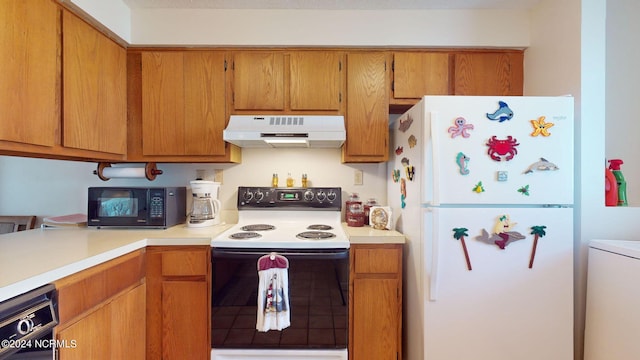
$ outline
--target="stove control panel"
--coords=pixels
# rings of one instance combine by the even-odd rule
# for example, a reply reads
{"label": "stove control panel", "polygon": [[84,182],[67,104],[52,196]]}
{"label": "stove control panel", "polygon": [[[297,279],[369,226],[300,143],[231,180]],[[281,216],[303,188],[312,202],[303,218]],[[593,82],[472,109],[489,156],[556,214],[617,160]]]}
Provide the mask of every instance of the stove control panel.
{"label": "stove control panel", "polygon": [[264,208],[266,209],[270,208],[281,209],[294,207],[299,209],[320,210],[328,210],[341,211],[341,187],[324,187],[290,188],[258,187],[238,187],[238,209]]}

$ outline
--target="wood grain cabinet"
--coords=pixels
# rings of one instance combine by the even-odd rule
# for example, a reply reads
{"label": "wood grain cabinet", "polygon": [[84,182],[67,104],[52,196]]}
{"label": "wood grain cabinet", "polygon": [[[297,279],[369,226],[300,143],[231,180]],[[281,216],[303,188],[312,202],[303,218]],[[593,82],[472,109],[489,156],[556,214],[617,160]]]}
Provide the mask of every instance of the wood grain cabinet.
{"label": "wood grain cabinet", "polygon": [[60,324],[53,330],[59,345],[58,354],[60,360],[111,359],[137,359],[141,360],[146,358],[146,335],[145,331],[146,313],[146,286],[144,280],[144,250],[139,250],[72,275],[55,282],[58,293],[59,313]]}
{"label": "wood grain cabinet", "polygon": [[[0,150],[23,150],[23,144],[50,147],[56,145],[60,123],[60,66],[61,58],[58,50],[60,43],[60,32],[59,9],[53,1],[47,0],[35,1],[13,0],[2,0],[0,4],[0,121]],[[46,148],[26,148],[32,151],[46,151]]]}
{"label": "wood grain cabinet", "polygon": [[453,95],[488,95],[519,96],[523,95],[523,57],[524,55],[522,51],[507,51],[497,52],[464,52],[455,54],[454,67],[454,72]]}
{"label": "wood grain cabinet", "polygon": [[148,247],[147,279],[147,359],[209,359],[211,351],[211,267],[209,246],[173,246],[169,247]]}
{"label": "wood grain cabinet", "polygon": [[404,104],[413,104],[425,95],[450,95],[449,66],[451,54],[444,52],[414,52],[393,52],[393,77],[391,93],[391,104],[403,105]]}
{"label": "wood grain cabinet", "polygon": [[401,339],[402,335],[402,244],[366,245],[352,244],[350,252],[350,291],[351,295],[349,305],[350,316],[349,355],[349,360],[391,360],[402,359]]}
{"label": "wood grain cabinet", "polygon": [[[73,14],[65,10],[63,14],[63,124],[63,146],[78,149],[91,150],[106,153],[126,155],[127,108],[126,77],[126,49],[117,44]],[[114,157],[114,159],[123,159],[123,157]]]}
{"label": "wood grain cabinet", "polygon": [[211,50],[139,51],[133,50],[128,53],[128,94],[129,108],[128,161],[194,162],[240,162],[240,152],[236,147],[224,142],[222,134],[227,122],[227,116],[225,106],[225,52]]}
{"label": "wood grain cabinet", "polygon": [[389,107],[388,80],[389,58],[386,52],[348,52],[347,57],[347,113],[345,118],[347,138],[342,150],[342,162],[382,162],[387,160],[389,155],[389,141],[388,118]]}
{"label": "wood grain cabinet", "polygon": [[342,94],[344,85],[342,66],[344,55],[342,51],[308,50],[291,51],[279,50],[270,51],[260,50],[244,50],[233,52],[232,68],[233,74],[229,83],[229,107],[233,113],[291,113],[302,114],[306,112],[334,114],[343,114]]}

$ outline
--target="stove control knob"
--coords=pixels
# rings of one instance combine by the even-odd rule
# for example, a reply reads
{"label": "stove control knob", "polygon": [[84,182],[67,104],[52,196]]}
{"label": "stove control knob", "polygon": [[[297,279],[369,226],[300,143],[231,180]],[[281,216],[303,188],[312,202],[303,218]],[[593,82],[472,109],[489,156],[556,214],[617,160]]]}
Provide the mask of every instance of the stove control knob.
{"label": "stove control knob", "polygon": [[244,200],[248,202],[252,199],[253,199],[253,193],[247,190],[243,195]]}
{"label": "stove control knob", "polygon": [[324,191],[318,191],[316,195],[317,200],[320,201],[324,201],[326,199],[326,195]]}
{"label": "stove control knob", "polygon": [[19,334],[24,335],[28,334],[32,331],[34,327],[34,323],[32,319],[30,318],[23,318],[18,322],[17,326],[17,330]]}
{"label": "stove control knob", "polygon": [[309,190],[305,191],[305,192],[303,196],[305,201],[311,201],[315,198],[314,197],[313,191]]}
{"label": "stove control knob", "polygon": [[262,200],[263,200],[264,196],[264,194],[261,190],[257,190],[256,194],[255,192],[255,198],[257,202],[258,200],[258,202]]}
{"label": "stove control knob", "polygon": [[332,190],[330,191],[329,191],[327,195],[327,199],[331,202],[335,201],[337,197],[337,194]]}

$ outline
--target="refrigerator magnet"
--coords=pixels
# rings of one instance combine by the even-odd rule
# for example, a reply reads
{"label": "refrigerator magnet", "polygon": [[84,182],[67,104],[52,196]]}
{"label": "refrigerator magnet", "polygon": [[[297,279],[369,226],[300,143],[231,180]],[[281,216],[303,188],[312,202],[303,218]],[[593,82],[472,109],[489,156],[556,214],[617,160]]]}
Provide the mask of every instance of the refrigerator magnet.
{"label": "refrigerator magnet", "polygon": [[473,187],[472,191],[476,193],[480,193],[485,192],[485,190],[482,184],[482,181],[480,181]]}
{"label": "refrigerator magnet", "polygon": [[414,135],[410,135],[408,139],[408,143],[410,148],[411,148],[415,147],[417,143],[417,139]]}
{"label": "refrigerator magnet", "polygon": [[392,172],[392,179],[394,183],[397,183],[400,179],[400,170],[398,169],[394,169]]}
{"label": "refrigerator magnet", "polygon": [[518,189],[519,190],[517,191],[523,195],[528,196],[530,195],[529,190],[529,186],[528,184],[524,186],[523,186]]}
{"label": "refrigerator magnet", "polygon": [[514,241],[525,239],[525,236],[516,231],[513,231],[513,227],[518,223],[511,222],[509,215],[505,214],[498,217],[495,224],[491,235],[484,229],[481,230],[481,235],[477,236],[476,240],[489,244],[494,244],[503,250],[504,250],[507,245]]}
{"label": "refrigerator magnet", "polygon": [[409,181],[413,181],[415,173],[415,167],[411,165],[405,167],[406,177]]}
{"label": "refrigerator magnet", "polygon": [[510,160],[518,153],[516,148],[519,144],[515,138],[510,135],[505,139],[499,139],[494,134],[487,142],[488,150],[487,154],[495,161],[502,161],[503,155],[506,162]]}
{"label": "refrigerator magnet", "polygon": [[525,174],[533,173],[535,171],[548,171],[552,170],[554,171],[559,169],[559,167],[555,164],[541,157],[540,160],[531,164],[524,173]]}
{"label": "refrigerator magnet", "polygon": [[542,225],[537,225],[539,226],[532,226],[531,229],[531,233],[534,237],[533,245],[531,254],[530,258],[529,267],[531,269],[533,265],[536,252],[537,248],[538,240],[546,235],[546,226]]}
{"label": "refrigerator magnet", "polygon": [[402,132],[404,133],[405,132],[410,128],[412,123],[413,123],[413,119],[412,119],[411,115],[407,114],[407,117],[403,119],[399,119],[399,124],[398,129]]}
{"label": "refrigerator magnet", "polygon": [[395,150],[395,154],[397,155],[401,155],[403,152],[403,148],[402,146],[398,146]]}
{"label": "refrigerator magnet", "polygon": [[471,124],[467,124],[466,118],[459,117],[454,120],[454,125],[448,128],[448,132],[452,139],[458,136],[462,136],[464,138],[470,137],[469,130],[473,130],[474,126]]}
{"label": "refrigerator magnet", "polygon": [[467,228],[454,228],[453,231],[454,232],[453,236],[455,239],[460,241],[463,251],[465,258],[467,268],[470,272],[472,269],[470,259],[466,245],[465,238],[466,237],[468,237]]}
{"label": "refrigerator magnet", "polygon": [[532,137],[536,137],[540,135],[544,136],[542,137],[547,137],[551,135],[548,130],[550,128],[554,126],[554,123],[546,122],[545,121],[546,116],[541,116],[536,120],[530,120],[534,130],[531,134]]}
{"label": "refrigerator magnet", "polygon": [[509,108],[508,104],[502,101],[499,101],[498,104],[499,104],[499,108],[497,110],[492,113],[487,113],[486,116],[489,120],[495,121],[499,121],[500,124],[506,120],[510,120],[512,119],[514,115],[513,111]]}
{"label": "refrigerator magnet", "polygon": [[468,175],[470,172],[468,168],[468,163],[470,159],[470,158],[460,151],[456,156],[456,163],[459,168],[459,173],[462,175]]}

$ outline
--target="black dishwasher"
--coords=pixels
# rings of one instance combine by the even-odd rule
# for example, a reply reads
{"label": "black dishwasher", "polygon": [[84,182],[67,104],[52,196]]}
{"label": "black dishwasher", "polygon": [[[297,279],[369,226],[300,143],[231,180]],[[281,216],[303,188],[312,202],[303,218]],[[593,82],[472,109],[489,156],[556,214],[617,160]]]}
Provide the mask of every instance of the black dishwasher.
{"label": "black dishwasher", "polygon": [[54,359],[55,343],[52,334],[53,328],[58,324],[56,291],[54,285],[50,284],[4,301],[0,303],[0,360],[33,359]]}

